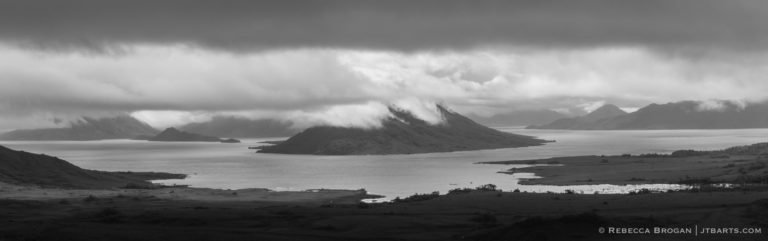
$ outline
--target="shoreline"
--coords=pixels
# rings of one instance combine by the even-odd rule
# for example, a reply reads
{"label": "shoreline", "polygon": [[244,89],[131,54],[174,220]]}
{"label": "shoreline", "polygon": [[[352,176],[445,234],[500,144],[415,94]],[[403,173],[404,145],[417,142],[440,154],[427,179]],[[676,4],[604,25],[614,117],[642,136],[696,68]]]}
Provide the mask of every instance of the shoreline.
{"label": "shoreline", "polygon": [[264,188],[228,189],[201,188],[182,186],[159,186],[151,188],[124,188],[102,189],[75,189],[42,187],[31,185],[19,185],[0,182],[0,199],[27,200],[59,200],[93,198],[110,198],[120,196],[143,197],[149,197],[173,201],[231,202],[241,202],[245,201],[262,202],[298,202],[315,203],[330,202],[357,203],[364,199],[383,198],[379,195],[368,194],[366,190],[315,189],[300,191],[275,191]]}
{"label": "shoreline", "polygon": [[728,154],[718,151],[708,152],[691,153],[687,155],[670,155],[656,154],[634,155],[557,157],[544,159],[480,162],[476,164],[504,165],[523,164],[532,166],[508,169],[499,173],[511,174],[518,173],[531,173],[541,178],[520,179],[520,184],[527,185],[554,185],[558,186],[606,184],[619,185],[646,184],[716,184],[720,183],[743,184],[766,184],[768,173],[768,155],[761,153],[748,153]]}

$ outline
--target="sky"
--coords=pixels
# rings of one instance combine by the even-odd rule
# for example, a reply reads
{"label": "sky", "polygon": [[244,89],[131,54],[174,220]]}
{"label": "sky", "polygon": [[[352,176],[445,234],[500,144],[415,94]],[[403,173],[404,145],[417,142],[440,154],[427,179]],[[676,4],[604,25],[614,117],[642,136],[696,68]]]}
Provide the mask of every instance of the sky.
{"label": "sky", "polygon": [[689,100],[734,100],[749,103],[768,99],[768,0],[516,0],[494,1],[423,0],[417,1],[330,0],[316,1],[243,1],[162,0],[144,1],[86,0],[54,1],[32,0],[1,0],[0,5],[0,129],[30,128],[60,125],[80,116],[103,116],[130,114],[159,128],[208,119],[221,114],[260,118],[268,117],[294,120],[305,125],[375,126],[391,104],[410,110],[426,120],[435,121],[433,104],[442,103],[461,113],[484,115],[529,109],[546,109],[577,113],[609,102],[630,110],[650,104]]}

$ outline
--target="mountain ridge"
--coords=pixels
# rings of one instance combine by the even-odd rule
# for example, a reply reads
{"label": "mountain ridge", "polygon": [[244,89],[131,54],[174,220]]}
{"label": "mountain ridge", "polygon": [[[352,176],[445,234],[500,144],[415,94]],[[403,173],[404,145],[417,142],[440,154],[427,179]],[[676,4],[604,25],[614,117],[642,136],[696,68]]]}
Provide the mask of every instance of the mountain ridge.
{"label": "mountain ridge", "polygon": [[285,121],[267,118],[261,119],[250,119],[232,116],[214,116],[210,121],[202,122],[190,123],[179,127],[178,129],[184,131],[202,134],[202,135],[227,137],[246,138],[280,137],[296,135],[300,130],[292,128],[292,123]]}
{"label": "mountain ridge", "polygon": [[768,102],[751,103],[742,105],[729,101],[716,101],[709,107],[706,102],[698,101],[680,101],[663,104],[650,104],[634,112],[607,118],[591,121],[583,119],[561,119],[551,123],[537,126],[533,125],[527,128],[532,129],[562,129],[585,130],[634,130],[657,129],[734,129],[757,128],[768,128]]}
{"label": "mountain ridge", "polygon": [[552,110],[540,109],[542,110],[520,110],[496,114],[491,116],[485,117],[477,115],[468,115],[467,117],[480,124],[488,126],[524,126],[542,123],[548,123],[563,118],[567,118],[569,116]]}
{"label": "mountain ridge", "polygon": [[71,123],[69,127],[55,128],[31,129],[19,129],[0,134],[0,139],[5,140],[28,140],[32,141],[55,140],[75,140],[79,141],[113,139],[128,139],[143,135],[155,135],[159,131],[146,123],[127,115],[120,115],[120,116],[100,118],[83,117],[80,119]]}

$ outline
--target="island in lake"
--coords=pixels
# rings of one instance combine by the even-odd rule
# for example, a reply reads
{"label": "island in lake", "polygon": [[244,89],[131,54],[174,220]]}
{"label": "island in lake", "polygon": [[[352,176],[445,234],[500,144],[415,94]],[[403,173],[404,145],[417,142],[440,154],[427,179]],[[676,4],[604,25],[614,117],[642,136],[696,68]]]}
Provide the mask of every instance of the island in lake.
{"label": "island in lake", "polygon": [[433,124],[418,118],[408,111],[393,106],[389,107],[390,116],[382,120],[381,127],[365,128],[327,126],[317,126],[307,129],[276,145],[262,147],[259,152],[268,153],[328,155],[412,154],[417,153],[444,152],[521,147],[542,145],[547,141],[528,136],[509,133],[496,130],[479,124],[460,114],[450,110],[441,105],[435,105],[436,110],[442,118],[442,123]]}
{"label": "island in lake", "polygon": [[207,136],[199,134],[189,132],[181,131],[175,128],[171,127],[166,129],[162,132],[152,137],[147,138],[148,141],[171,142],[210,142],[233,143],[240,143],[240,141],[236,139],[230,138],[224,139],[217,137]]}

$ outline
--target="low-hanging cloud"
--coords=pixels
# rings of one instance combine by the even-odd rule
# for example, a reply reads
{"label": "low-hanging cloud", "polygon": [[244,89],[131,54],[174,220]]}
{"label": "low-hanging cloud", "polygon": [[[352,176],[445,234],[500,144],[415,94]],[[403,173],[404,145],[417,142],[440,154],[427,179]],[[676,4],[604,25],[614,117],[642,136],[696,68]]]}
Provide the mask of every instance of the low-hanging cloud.
{"label": "low-hanging cloud", "polygon": [[749,60],[677,58],[641,48],[607,48],[576,50],[480,49],[461,51],[424,51],[412,53],[340,49],[303,49],[235,54],[180,45],[151,45],[131,46],[116,54],[91,54],[80,52],[51,52],[16,48],[0,45],[0,115],[3,119],[0,129],[40,126],[40,122],[53,124],[55,118],[132,113],[158,125],[176,125],[204,119],[216,114],[233,114],[255,118],[267,117],[300,118],[302,123],[353,126],[376,126],[375,119],[387,114],[383,107],[392,104],[405,107],[426,120],[436,123],[440,120],[429,107],[433,103],[444,103],[461,113],[498,113],[518,109],[547,109],[592,108],[597,103],[612,103],[624,107],[639,107],[653,102],[660,103],[682,100],[732,99],[748,101],[763,100],[768,89],[768,82],[763,81],[768,74],[768,55],[753,55]]}
{"label": "low-hanging cloud", "polygon": [[711,99],[709,100],[703,100],[698,102],[696,108],[697,111],[714,111],[723,112],[728,110],[732,110],[739,111],[743,110],[749,104],[743,101],[733,100],[717,100]]}

